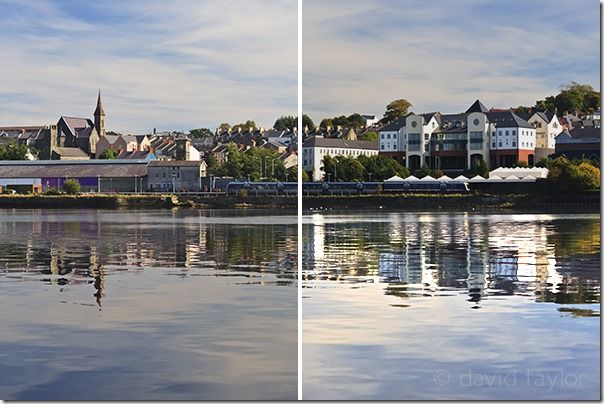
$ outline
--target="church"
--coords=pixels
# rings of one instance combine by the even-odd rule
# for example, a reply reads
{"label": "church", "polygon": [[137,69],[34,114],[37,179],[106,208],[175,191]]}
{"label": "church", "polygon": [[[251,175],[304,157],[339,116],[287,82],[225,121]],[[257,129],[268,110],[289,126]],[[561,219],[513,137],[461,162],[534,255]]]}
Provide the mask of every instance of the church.
{"label": "church", "polygon": [[94,121],[88,118],[61,116],[56,125],[20,126],[0,127],[0,143],[16,142],[21,144],[25,144],[32,150],[36,151],[40,160],[77,160],[94,158],[97,144],[101,137],[105,136],[105,114],[99,89],[96,108],[94,112]]}
{"label": "church", "polygon": [[100,90],[99,89],[96,108],[94,112],[94,121],[88,118],[61,116],[56,126],[56,131],[54,136],[50,135],[52,148],[51,159],[58,159],[73,158],[80,154],[79,158],[88,158],[96,153],[96,145],[100,138],[105,135],[105,113],[103,107]]}

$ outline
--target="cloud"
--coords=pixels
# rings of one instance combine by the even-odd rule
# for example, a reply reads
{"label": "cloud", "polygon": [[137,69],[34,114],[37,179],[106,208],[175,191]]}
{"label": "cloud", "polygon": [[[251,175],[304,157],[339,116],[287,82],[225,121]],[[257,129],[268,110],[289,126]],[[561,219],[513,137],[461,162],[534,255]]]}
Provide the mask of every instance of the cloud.
{"label": "cloud", "polygon": [[425,2],[413,0],[395,1],[368,1],[346,0],[335,1],[303,0],[303,109],[316,120],[329,116],[355,112],[382,114],[387,103],[396,98],[406,98],[412,102],[414,111],[429,111],[458,112],[464,110],[478,97],[488,106],[505,107],[534,104],[536,100],[557,92],[560,86],[571,81],[587,83],[599,88],[599,11],[594,1],[584,1],[571,3],[559,1],[503,2],[480,0]]}
{"label": "cloud", "polygon": [[4,78],[0,91],[0,121],[2,125],[50,123],[56,121],[60,115],[91,116],[95,106],[97,89],[102,88],[108,127],[113,130],[144,132],[153,129],[187,129],[205,126],[213,128],[223,122],[237,123],[251,118],[263,126],[271,126],[278,116],[295,114],[297,109],[297,4],[295,0],[187,1],[114,1],[98,3],[0,0],[0,21],[3,27],[0,37],[0,49],[6,63],[0,64],[0,77]]}

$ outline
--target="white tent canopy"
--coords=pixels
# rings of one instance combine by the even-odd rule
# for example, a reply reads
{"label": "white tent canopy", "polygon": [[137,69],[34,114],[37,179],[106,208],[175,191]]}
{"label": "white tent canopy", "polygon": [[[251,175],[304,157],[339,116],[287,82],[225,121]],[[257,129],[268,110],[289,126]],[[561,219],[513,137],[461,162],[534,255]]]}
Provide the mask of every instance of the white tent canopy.
{"label": "white tent canopy", "polygon": [[477,175],[473,177],[468,181],[471,182],[475,182],[473,183],[480,182],[485,182],[486,180],[486,179],[479,175]]}
{"label": "white tent canopy", "polygon": [[383,181],[388,182],[398,182],[405,181],[405,179],[404,179],[399,176],[396,176],[396,175],[392,177]]}
{"label": "white tent canopy", "polygon": [[439,176],[438,181],[440,181],[447,182],[452,180],[452,178],[446,175],[444,175],[440,177]]}
{"label": "white tent canopy", "polygon": [[470,179],[468,178],[463,175],[460,175],[456,177],[455,176],[454,181],[467,181]]}
{"label": "white tent canopy", "polygon": [[404,180],[407,181],[416,181],[420,180],[416,177],[412,175],[408,177]]}
{"label": "white tent canopy", "polygon": [[429,175],[426,176],[421,178],[420,181],[435,181],[435,178]]}

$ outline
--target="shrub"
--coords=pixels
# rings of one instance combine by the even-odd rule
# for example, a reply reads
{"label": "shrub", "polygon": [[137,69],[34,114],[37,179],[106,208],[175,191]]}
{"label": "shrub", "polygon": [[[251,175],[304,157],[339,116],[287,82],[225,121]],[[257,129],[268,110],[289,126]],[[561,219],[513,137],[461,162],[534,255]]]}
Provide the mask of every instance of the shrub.
{"label": "shrub", "polygon": [[47,188],[47,190],[42,194],[47,195],[60,195],[61,193],[60,191],[55,188]]}
{"label": "shrub", "polygon": [[80,185],[78,181],[74,179],[69,179],[64,182],[63,186],[63,190],[68,194],[76,194],[80,192]]}

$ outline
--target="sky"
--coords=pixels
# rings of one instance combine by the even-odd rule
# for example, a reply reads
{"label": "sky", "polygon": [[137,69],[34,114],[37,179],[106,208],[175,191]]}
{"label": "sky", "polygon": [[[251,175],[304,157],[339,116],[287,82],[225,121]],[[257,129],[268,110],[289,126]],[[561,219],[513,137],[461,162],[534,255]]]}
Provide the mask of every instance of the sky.
{"label": "sky", "polygon": [[506,108],[522,105],[533,106],[536,100],[557,94],[562,85],[575,81],[600,88],[600,31],[599,2],[595,0],[496,0],[445,0],[433,1],[411,0],[303,0],[303,110],[317,123],[323,118],[352,113],[371,114],[381,117],[390,101],[404,97],[412,103],[412,112],[464,112],[477,98],[487,107]]}
{"label": "sky", "polygon": [[252,119],[261,127],[271,127],[279,116],[297,114],[297,0],[235,0],[171,1],[153,0],[101,1],[0,0],[0,51],[3,61],[0,65],[0,126],[49,124],[57,122],[61,115],[92,118],[99,88],[102,93],[108,130],[136,133],[148,133],[154,128],[161,130],[184,130],[202,127],[214,129],[222,122],[234,124]]}

